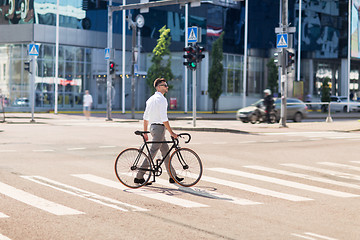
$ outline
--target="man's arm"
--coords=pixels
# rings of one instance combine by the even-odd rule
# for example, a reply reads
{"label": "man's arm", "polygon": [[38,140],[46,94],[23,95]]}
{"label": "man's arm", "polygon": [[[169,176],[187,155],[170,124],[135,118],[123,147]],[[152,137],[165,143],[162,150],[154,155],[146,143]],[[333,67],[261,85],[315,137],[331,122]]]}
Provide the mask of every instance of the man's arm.
{"label": "man's arm", "polygon": [[[149,121],[148,123],[148,120],[144,120],[143,123],[143,127],[144,131],[147,131]],[[148,141],[148,136],[146,132],[144,135],[146,141]]]}
{"label": "man's arm", "polygon": [[178,137],[177,134],[175,134],[172,130],[171,125],[170,127],[169,121],[166,121],[162,123],[164,124],[164,125],[169,132],[172,137],[177,138]]}

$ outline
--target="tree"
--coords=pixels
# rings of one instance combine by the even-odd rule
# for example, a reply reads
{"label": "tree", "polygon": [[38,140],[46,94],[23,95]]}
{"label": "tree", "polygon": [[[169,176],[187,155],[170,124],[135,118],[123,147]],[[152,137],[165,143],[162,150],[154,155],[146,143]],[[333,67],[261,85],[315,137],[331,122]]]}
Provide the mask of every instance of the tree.
{"label": "tree", "polygon": [[271,58],[267,64],[268,72],[268,87],[272,92],[273,93],[278,92],[278,68],[276,65],[274,61],[274,58]]}
{"label": "tree", "polygon": [[[160,78],[160,77],[164,78],[168,81],[173,80],[174,76],[171,70],[171,53],[169,49],[171,42],[171,36],[169,36],[170,30],[171,29],[167,29],[165,24],[159,31],[161,35],[157,41],[157,44],[153,50],[153,56],[151,60],[152,64],[148,70],[147,78],[146,81],[153,93],[155,90],[153,87],[153,82],[156,78]],[[169,56],[167,60],[164,60],[165,55]]]}
{"label": "tree", "polygon": [[208,89],[209,95],[212,100],[212,109],[213,113],[216,113],[216,104],[222,92],[222,84],[223,74],[224,70],[222,62],[223,58],[223,41],[224,31],[217,40],[213,43],[212,48],[211,54],[212,62],[209,73],[208,82]]}

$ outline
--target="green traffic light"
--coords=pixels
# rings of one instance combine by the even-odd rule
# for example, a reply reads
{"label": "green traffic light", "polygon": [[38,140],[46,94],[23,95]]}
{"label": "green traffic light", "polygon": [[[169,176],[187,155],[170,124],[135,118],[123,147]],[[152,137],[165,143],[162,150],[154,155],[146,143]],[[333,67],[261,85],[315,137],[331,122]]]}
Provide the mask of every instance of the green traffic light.
{"label": "green traffic light", "polygon": [[196,67],[196,65],[193,61],[192,63],[190,63],[191,68],[192,67]]}

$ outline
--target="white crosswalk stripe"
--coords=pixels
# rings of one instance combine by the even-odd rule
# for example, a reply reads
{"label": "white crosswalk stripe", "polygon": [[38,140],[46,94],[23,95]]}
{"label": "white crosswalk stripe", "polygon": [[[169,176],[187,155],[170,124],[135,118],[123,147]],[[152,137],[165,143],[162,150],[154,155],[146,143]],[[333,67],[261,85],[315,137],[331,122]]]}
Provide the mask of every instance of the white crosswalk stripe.
{"label": "white crosswalk stripe", "polygon": [[351,161],[349,162],[360,164],[360,161]]}
{"label": "white crosswalk stripe", "polygon": [[29,180],[58,190],[78,197],[86,199],[99,204],[123,211],[148,211],[146,209],[129,204],[110,198],[106,197],[90,192],[81,189],[68,185],[43,177],[39,176],[21,176],[24,178]]}
{"label": "white crosswalk stripe", "polygon": [[5,214],[1,212],[0,213],[0,218],[7,218],[10,217]]}
{"label": "white crosswalk stripe", "polygon": [[4,183],[0,182],[0,193],[24,203],[56,215],[68,215],[83,214],[83,212],[78,211],[62,205],[52,202],[24,191],[13,187]]}
{"label": "white crosswalk stripe", "polygon": [[1,234],[0,235],[0,240],[11,240],[11,239]]}
{"label": "white crosswalk stripe", "polygon": [[127,190],[127,192],[130,192],[141,196],[150,198],[165,202],[176,205],[189,208],[196,207],[209,207],[208,205],[202,204],[195,202],[171,196],[165,194],[152,191],[145,188],[136,189],[132,189],[130,190],[122,184],[119,182],[114,181],[104,178],[89,174],[75,174],[71,176],[73,176],[89,181],[95,183],[110,187],[121,190]]}
{"label": "white crosswalk stripe", "polygon": [[341,172],[335,171],[319,168],[302,165],[298,164],[286,163],[285,164],[281,164],[281,165],[295,168],[312,171],[325,174],[331,175],[337,177],[354,180],[359,180],[360,182],[360,176],[352,174]]}
{"label": "white crosswalk stripe", "polygon": [[[314,200],[309,198],[279,192],[266,189],[249,185],[231,181],[225,180],[224,180],[217,178],[205,176],[203,175],[201,179],[201,181],[205,181],[217,184],[235,188],[242,190],[259,194],[287,200],[292,201],[309,201]],[[197,178],[197,174],[192,177]]]}
{"label": "white crosswalk stripe", "polygon": [[272,183],[289,187],[294,188],[310,191],[323,194],[339,197],[358,197],[359,195],[352,194],[328,189],[309,185],[295,182],[266,176],[250,173],[234,170],[222,168],[209,168],[208,170],[220,172],[234,175],[252,179],[269,182]]}
{"label": "white crosswalk stripe", "polygon": [[217,192],[207,191],[207,190],[195,187],[185,187],[179,186],[178,188],[176,184],[171,184],[165,180],[161,179],[157,179],[156,182],[160,184],[169,188],[177,189],[181,191],[197,195],[204,196],[210,198],[220,199],[232,203],[240,205],[254,205],[263,204],[261,203],[239,198],[225,194],[224,194]]}
{"label": "white crosswalk stripe", "polygon": [[334,167],[345,168],[343,169],[351,170],[360,171],[360,167],[353,166],[349,165],[336,163],[328,162],[318,162],[318,164]]}
{"label": "white crosswalk stripe", "polygon": [[341,182],[325,178],[317,177],[305,174],[289,172],[290,171],[280,170],[276,169],[267,167],[259,166],[255,166],[251,165],[253,166],[243,166],[246,168],[264,171],[272,173],[301,178],[314,181],[331,184],[334,185],[345,187],[357,189],[360,189],[360,185],[353,184],[344,182]]}

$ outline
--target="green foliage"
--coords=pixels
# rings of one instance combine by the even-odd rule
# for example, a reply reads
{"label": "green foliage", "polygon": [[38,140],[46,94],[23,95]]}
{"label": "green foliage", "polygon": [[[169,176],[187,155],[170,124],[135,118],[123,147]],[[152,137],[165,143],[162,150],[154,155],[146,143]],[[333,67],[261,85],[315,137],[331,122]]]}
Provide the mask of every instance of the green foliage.
{"label": "green foliage", "polygon": [[330,78],[326,77],[328,78],[324,78],[322,83],[321,92],[321,101],[324,102],[330,102],[330,94],[331,88],[330,90],[329,84]]}
{"label": "green foliage", "polygon": [[[153,50],[153,56],[151,60],[152,64],[148,70],[147,75],[146,81],[148,85],[152,91],[152,93],[156,91],[153,87],[153,82],[156,78],[163,77],[168,81],[173,80],[174,76],[171,70],[171,53],[169,49],[171,42],[171,38],[169,35],[171,29],[167,29],[165,24],[159,31],[161,35],[157,41],[157,44]],[[163,57],[168,56],[166,60]]]}
{"label": "green foliage", "polygon": [[216,114],[216,103],[221,95],[222,91],[222,83],[224,68],[222,63],[223,57],[223,41],[224,31],[219,38],[213,43],[211,54],[212,62],[209,73],[208,82],[208,89],[209,95],[213,102],[212,110],[214,114],[215,112]]}
{"label": "green foliage", "polygon": [[272,92],[273,93],[278,92],[278,68],[276,65],[274,61],[274,58],[271,58],[267,64],[268,72],[268,87]]}

